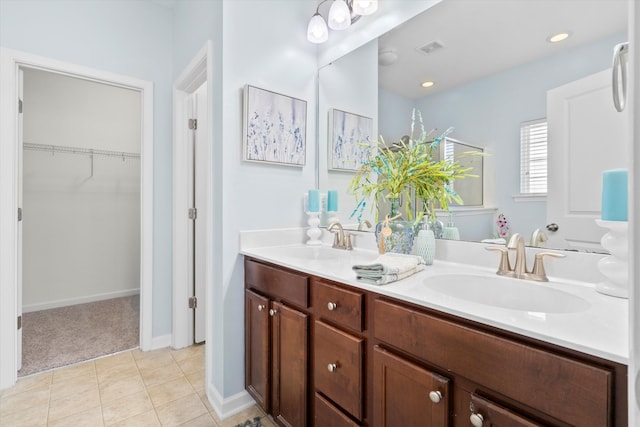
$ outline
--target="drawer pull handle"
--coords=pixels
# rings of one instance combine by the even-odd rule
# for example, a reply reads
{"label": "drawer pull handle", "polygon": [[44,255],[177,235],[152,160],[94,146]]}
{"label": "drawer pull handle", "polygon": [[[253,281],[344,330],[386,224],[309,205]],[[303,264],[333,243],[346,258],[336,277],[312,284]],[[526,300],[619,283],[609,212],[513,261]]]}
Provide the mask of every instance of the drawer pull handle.
{"label": "drawer pull handle", "polygon": [[337,304],[333,302],[329,302],[327,305],[327,307],[329,311],[333,311],[337,309]]}
{"label": "drawer pull handle", "polygon": [[442,400],[442,395],[440,391],[432,391],[429,393],[429,397],[432,402],[437,404],[438,403]]}
{"label": "drawer pull handle", "polygon": [[265,309],[265,305],[260,304],[257,308],[258,308],[258,311],[263,311]]}
{"label": "drawer pull handle", "polygon": [[334,363],[329,363],[327,367],[329,372],[335,372],[337,369],[337,365]]}
{"label": "drawer pull handle", "polygon": [[273,317],[274,316],[277,314],[277,310],[273,309],[270,309],[269,311],[269,315]]}
{"label": "drawer pull handle", "polygon": [[478,413],[472,413],[470,417],[470,421],[472,426],[475,427],[482,427],[484,422],[484,419],[482,415]]}

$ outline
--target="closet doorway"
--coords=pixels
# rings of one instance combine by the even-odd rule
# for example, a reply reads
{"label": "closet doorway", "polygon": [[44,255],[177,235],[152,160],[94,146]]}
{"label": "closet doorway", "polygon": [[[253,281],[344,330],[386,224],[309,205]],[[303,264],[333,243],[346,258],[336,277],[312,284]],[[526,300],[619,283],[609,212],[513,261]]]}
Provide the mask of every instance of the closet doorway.
{"label": "closet doorway", "polygon": [[39,69],[25,67],[20,69],[22,80],[21,114],[23,147],[19,177],[21,226],[22,336],[22,367],[17,373],[21,376],[133,348],[139,345],[140,329],[141,180],[142,96],[141,91]]}

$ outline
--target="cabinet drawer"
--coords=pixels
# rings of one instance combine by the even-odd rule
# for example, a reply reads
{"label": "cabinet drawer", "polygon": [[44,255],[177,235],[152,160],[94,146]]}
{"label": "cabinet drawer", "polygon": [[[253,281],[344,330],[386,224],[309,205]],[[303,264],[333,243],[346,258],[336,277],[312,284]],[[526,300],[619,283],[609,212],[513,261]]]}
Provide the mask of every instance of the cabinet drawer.
{"label": "cabinet drawer", "polygon": [[309,306],[308,290],[309,276],[286,271],[247,259],[245,261],[245,282],[247,287],[261,291],[272,297],[285,300],[300,307],[305,308]]}
{"label": "cabinet drawer", "polygon": [[362,420],[363,366],[364,340],[341,331],[319,321],[314,322],[314,377],[316,389],[340,406],[359,420]]}
{"label": "cabinet drawer", "polygon": [[315,419],[314,426],[349,427],[358,427],[358,425],[345,415],[338,409],[317,393],[315,393]]}
{"label": "cabinet drawer", "polygon": [[319,281],[313,281],[311,295],[311,304],[317,314],[326,319],[334,321],[344,326],[359,332],[363,331],[363,294],[345,289]]}
{"label": "cabinet drawer", "polygon": [[483,398],[473,393],[471,396],[470,408],[472,412],[471,417],[475,417],[477,422],[477,419],[483,421],[483,425],[492,426],[531,427],[543,427],[543,425],[536,422],[491,401]]}
{"label": "cabinet drawer", "polygon": [[613,378],[612,371],[484,332],[473,329],[383,300],[377,300],[374,305],[374,324],[375,336],[381,340],[445,370],[455,373],[535,409],[570,424],[584,426],[589,425],[608,426],[612,424]]}

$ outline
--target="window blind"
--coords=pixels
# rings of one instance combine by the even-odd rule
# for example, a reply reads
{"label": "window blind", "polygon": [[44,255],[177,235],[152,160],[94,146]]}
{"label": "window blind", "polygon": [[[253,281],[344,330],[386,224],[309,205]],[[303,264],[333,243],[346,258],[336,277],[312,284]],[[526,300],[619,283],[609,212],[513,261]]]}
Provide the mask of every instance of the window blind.
{"label": "window blind", "polygon": [[538,194],[547,192],[547,122],[545,118],[533,121],[525,122],[521,123],[520,142],[521,155],[520,170],[520,175],[521,179],[520,192],[523,194]]}

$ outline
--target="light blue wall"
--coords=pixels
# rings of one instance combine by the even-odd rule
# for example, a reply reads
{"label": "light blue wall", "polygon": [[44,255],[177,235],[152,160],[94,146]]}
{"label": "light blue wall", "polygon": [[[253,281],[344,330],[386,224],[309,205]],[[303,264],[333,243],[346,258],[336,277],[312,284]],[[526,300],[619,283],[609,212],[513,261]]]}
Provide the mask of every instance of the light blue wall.
{"label": "light blue wall", "polygon": [[[214,247],[213,269],[214,273],[212,343],[213,370],[212,375],[213,385],[224,398],[230,397],[244,390],[244,280],[243,257],[239,255],[239,230],[305,226],[306,218],[302,210],[302,198],[307,189],[315,187],[316,139],[315,117],[316,113],[315,87],[317,68],[316,47],[306,41],[306,25],[315,8],[315,0],[289,1],[234,0],[222,2],[179,2],[174,9],[174,77],[178,75],[208,38],[214,41],[213,137]],[[242,109],[243,89],[246,83],[307,101],[306,165],[301,168],[242,162]]]}
{"label": "light blue wall", "polygon": [[380,118],[378,132],[387,144],[398,142],[401,137],[410,133],[411,117],[415,104],[414,100],[407,98],[384,89],[380,88],[378,91],[378,113]]}
{"label": "light blue wall", "polygon": [[172,158],[171,51],[172,35],[171,10],[156,3],[147,1],[0,1],[0,46],[62,61],[117,73],[153,82],[154,86],[154,221],[153,244],[154,251],[153,274],[153,336],[157,337],[171,333],[171,246],[172,216],[171,199],[172,177]]}
{"label": "light blue wall", "polygon": [[529,235],[536,228],[546,226],[546,202],[514,202],[512,196],[519,193],[519,169],[520,165],[519,128],[521,122],[546,117],[546,91],[610,67],[613,45],[627,39],[625,35],[617,35],[587,46],[575,48],[566,53],[553,56],[517,67],[416,101],[415,106],[422,111],[427,129],[435,128],[442,129],[452,126],[456,129],[451,135],[455,139],[487,147],[495,167],[494,176],[487,177],[495,183],[495,206],[504,213],[510,222],[511,231]]}

